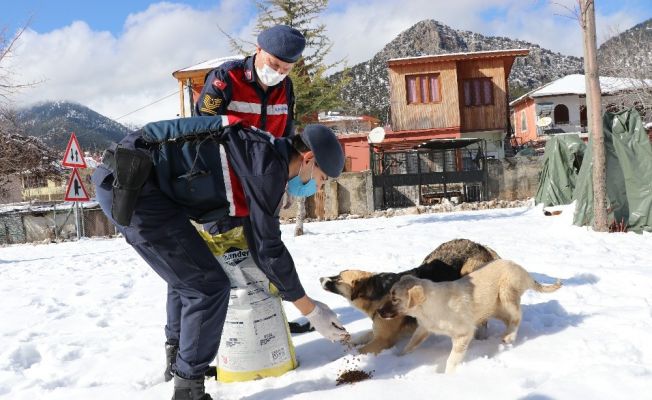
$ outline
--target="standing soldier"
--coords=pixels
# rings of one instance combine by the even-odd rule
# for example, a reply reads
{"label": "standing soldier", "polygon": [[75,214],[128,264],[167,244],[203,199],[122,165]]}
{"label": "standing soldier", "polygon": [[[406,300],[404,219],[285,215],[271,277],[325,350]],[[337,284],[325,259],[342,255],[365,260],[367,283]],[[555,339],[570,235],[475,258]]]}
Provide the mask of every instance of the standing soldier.
{"label": "standing soldier", "polygon": [[275,137],[290,136],[294,134],[294,98],[292,80],[287,76],[300,57],[305,46],[305,38],[298,30],[284,25],[278,25],[263,31],[258,35],[256,53],[241,60],[226,62],[210,72],[206,77],[204,86],[195,107],[196,115],[210,116],[223,115],[231,115],[239,117],[254,126],[269,132]]}

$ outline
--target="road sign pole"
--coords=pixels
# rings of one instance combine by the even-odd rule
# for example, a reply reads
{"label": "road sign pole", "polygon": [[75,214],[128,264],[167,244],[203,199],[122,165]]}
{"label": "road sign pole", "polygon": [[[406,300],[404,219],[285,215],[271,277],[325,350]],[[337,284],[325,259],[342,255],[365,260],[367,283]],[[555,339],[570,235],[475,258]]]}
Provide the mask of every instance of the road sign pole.
{"label": "road sign pole", "polygon": [[86,237],[85,226],[84,210],[83,205],[81,202],[78,202],[80,210],[80,221],[81,225],[82,237]]}
{"label": "road sign pole", "polygon": [[79,202],[74,202],[74,207],[75,217],[76,227],[77,239],[79,240],[81,236],[79,220],[78,203]]}

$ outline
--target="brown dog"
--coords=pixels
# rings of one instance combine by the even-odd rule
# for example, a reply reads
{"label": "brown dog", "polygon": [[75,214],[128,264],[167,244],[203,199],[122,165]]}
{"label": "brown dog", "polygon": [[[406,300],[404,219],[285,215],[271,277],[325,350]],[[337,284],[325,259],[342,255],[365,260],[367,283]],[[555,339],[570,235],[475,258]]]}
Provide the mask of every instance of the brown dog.
{"label": "brown dog", "polygon": [[355,307],[363,312],[372,319],[372,331],[363,336],[354,339],[354,344],[364,345],[358,349],[360,353],[378,353],[386,349],[393,347],[402,336],[411,334],[417,326],[414,318],[405,316],[389,319],[381,318],[376,311],[385,304],[389,298],[389,290],[402,276],[409,275],[435,282],[455,280],[477,269],[487,263],[500,257],[490,248],[466,239],[454,239],[440,245],[424,259],[421,266],[401,273],[374,273],[357,270],[346,270],[335,276],[320,278],[321,286],[326,290],[344,297]]}
{"label": "brown dog", "polygon": [[498,259],[454,282],[434,282],[406,275],[392,287],[389,301],[377,311],[381,317],[393,319],[400,315],[408,315],[417,318],[418,327],[403,351],[403,355],[412,351],[432,333],[446,335],[452,338],[453,346],[446,364],[446,373],[453,372],[463,358],[477,326],[491,318],[501,319],[507,325],[502,339],[504,343],[511,343],[515,340],[522,316],[520,301],[522,294],[529,289],[539,292],[552,292],[562,287],[559,280],[553,285],[544,286],[534,280],[527,271],[512,261]]}

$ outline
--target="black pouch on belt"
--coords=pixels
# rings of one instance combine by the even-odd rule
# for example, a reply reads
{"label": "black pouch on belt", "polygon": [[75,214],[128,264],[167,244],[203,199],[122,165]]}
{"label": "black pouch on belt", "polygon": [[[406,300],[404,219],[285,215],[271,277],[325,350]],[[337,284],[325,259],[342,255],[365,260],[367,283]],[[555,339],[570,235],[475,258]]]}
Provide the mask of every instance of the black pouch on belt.
{"label": "black pouch on belt", "polygon": [[149,155],[141,151],[124,148],[119,146],[115,151],[114,156],[115,170],[114,168],[113,196],[112,207],[111,211],[113,219],[119,224],[125,226],[129,225],[141,190],[146,181],[149,176],[152,166],[152,161]]}

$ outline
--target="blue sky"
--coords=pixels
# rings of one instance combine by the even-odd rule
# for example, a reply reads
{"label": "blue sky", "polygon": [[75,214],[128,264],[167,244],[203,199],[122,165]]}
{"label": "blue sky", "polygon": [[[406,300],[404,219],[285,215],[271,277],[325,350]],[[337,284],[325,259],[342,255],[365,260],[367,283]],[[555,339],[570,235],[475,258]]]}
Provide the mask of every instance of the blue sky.
{"label": "blue sky", "polygon": [[[17,29],[21,26],[32,16],[30,27],[38,32],[45,33],[69,25],[74,21],[82,20],[88,23],[95,31],[108,31],[115,35],[122,33],[125,21],[129,14],[145,10],[151,4],[159,3],[162,1],[142,0],[116,0],[112,1],[100,0],[17,0],[4,7],[0,16],[1,27],[10,26],[12,30]],[[201,10],[207,10],[215,7],[220,1],[212,0],[184,1],[171,1],[180,4],[185,4]],[[255,14],[255,8],[250,0],[242,0],[243,7],[248,15]]]}
{"label": "blue sky", "polygon": [[[122,32],[125,19],[129,14],[146,9],[151,4],[160,2],[148,0],[108,1],[78,0],[22,0],[11,2],[3,7],[3,11],[0,17],[1,27],[9,27],[11,31],[18,28],[32,16],[31,28],[39,32],[46,32],[63,27],[77,20],[84,20],[95,30],[103,31],[107,30],[116,36]],[[652,0],[597,0],[596,5],[598,11],[607,14],[616,12],[623,9],[634,9],[642,11],[641,17],[652,17]],[[495,6],[482,11],[480,15],[487,21],[503,18],[507,15],[508,8],[503,6]],[[173,2],[186,4],[198,9],[209,9],[215,7],[221,1],[213,0],[198,0],[196,1],[175,1]],[[249,16],[253,15],[256,11],[252,0],[241,0],[241,6],[245,14]],[[523,0],[523,3],[529,3],[533,9],[540,8],[547,1]],[[345,3],[341,1],[330,1],[330,10],[341,10]],[[373,7],[374,0],[359,2]],[[560,8],[560,14],[564,11]]]}
{"label": "blue sky", "polygon": [[[1,26],[11,25],[12,29],[17,29],[32,16],[30,27],[39,32],[48,32],[68,25],[77,20],[82,20],[88,23],[94,30],[103,31],[109,31],[115,35],[119,35],[123,30],[125,20],[129,14],[144,10],[151,4],[160,3],[160,1],[142,0],[117,0],[111,1],[99,0],[19,0],[11,2],[8,6],[3,6],[3,11],[0,17]],[[199,9],[209,9],[216,5],[218,1],[203,0],[199,1],[173,1],[177,3],[187,4]],[[248,13],[254,13],[253,7],[249,7]],[[247,5],[247,0],[243,0],[243,4]]]}
{"label": "blue sky", "polygon": [[[17,106],[45,100],[72,100],[88,106],[109,117],[121,116],[176,91],[177,83],[170,75],[173,71],[210,59],[234,54],[217,25],[233,36],[252,42],[257,13],[252,0],[171,0],[164,2],[145,0],[15,0],[6,2],[0,15],[0,31],[9,37],[32,16],[29,28],[17,44],[8,65],[0,65],[0,71],[8,67],[16,74],[11,78],[20,83],[39,82],[33,89],[21,92],[13,99]],[[503,36],[527,41],[564,54],[582,56],[581,32],[576,21],[568,17],[569,12],[560,5],[575,6],[575,0],[331,0],[328,9],[319,17],[334,44],[326,62],[344,59],[349,66],[368,60],[399,34],[421,20],[434,19],[452,27],[492,36]],[[652,0],[597,0],[598,42],[604,41],[615,32],[621,32],[652,16]],[[171,96],[167,100],[138,112],[121,121],[139,124],[156,119],[173,118],[178,112],[178,99]]]}

